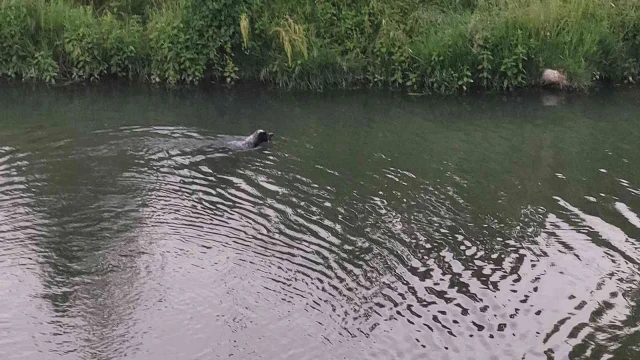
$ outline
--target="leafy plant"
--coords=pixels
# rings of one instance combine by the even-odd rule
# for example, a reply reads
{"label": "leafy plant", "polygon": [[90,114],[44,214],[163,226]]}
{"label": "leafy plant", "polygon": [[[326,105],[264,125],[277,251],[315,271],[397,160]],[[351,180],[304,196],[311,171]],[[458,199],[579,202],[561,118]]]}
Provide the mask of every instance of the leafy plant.
{"label": "leafy plant", "polygon": [[271,31],[272,33],[276,33],[282,45],[287,57],[289,66],[292,66],[292,57],[294,49],[301,53],[306,60],[308,58],[307,43],[307,38],[306,38],[303,26],[297,24],[287,15],[280,26],[274,27]]}
{"label": "leafy plant", "polygon": [[383,87],[416,93],[454,93],[479,88],[490,90],[507,90],[535,85],[543,68],[564,69],[575,86],[587,87],[594,81],[610,80],[633,85],[640,75],[640,4],[634,0],[616,0],[613,7],[609,0],[433,0],[427,2],[412,0],[271,0],[0,0],[0,77],[33,81],[96,81],[105,77],[134,78],[165,84],[196,84],[209,79],[229,86],[243,80],[262,81],[277,87],[303,89],[348,88],[367,86]]}

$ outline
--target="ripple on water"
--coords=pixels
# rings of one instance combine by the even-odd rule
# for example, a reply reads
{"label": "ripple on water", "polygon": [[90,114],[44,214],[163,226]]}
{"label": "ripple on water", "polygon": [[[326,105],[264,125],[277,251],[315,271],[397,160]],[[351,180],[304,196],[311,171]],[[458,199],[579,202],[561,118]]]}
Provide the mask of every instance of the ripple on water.
{"label": "ripple on water", "polygon": [[[612,325],[626,321],[638,282],[638,244],[625,227],[615,226],[558,196],[544,206],[522,205],[515,218],[478,209],[469,193],[472,181],[448,172],[450,181],[428,181],[411,171],[391,166],[393,155],[371,154],[384,159],[386,165],[361,175],[308,164],[275,148],[227,155],[208,145],[220,140],[187,128],[154,128],[132,127],[100,132],[55,145],[45,154],[24,153],[12,148],[0,148],[0,267],[10,270],[0,277],[2,289],[14,286],[27,270],[32,276],[23,294],[39,293],[47,305],[28,299],[34,309],[46,305],[52,315],[34,315],[12,311],[0,317],[0,329],[26,332],[32,326],[43,330],[35,337],[41,348],[68,358],[203,358],[235,356],[243,358],[283,358],[416,359],[431,356],[444,359],[495,359],[544,358],[551,350],[559,357],[596,351],[595,337],[610,345],[621,339],[623,330]],[[628,201],[619,200],[611,207],[633,227],[640,229],[638,215]],[[15,335],[0,343],[15,351],[30,350],[23,335]],[[19,303],[4,299],[0,304],[16,309]],[[633,186],[620,179],[620,184],[633,194]],[[30,319],[22,330],[12,324]],[[319,171],[330,177],[312,177]]]}

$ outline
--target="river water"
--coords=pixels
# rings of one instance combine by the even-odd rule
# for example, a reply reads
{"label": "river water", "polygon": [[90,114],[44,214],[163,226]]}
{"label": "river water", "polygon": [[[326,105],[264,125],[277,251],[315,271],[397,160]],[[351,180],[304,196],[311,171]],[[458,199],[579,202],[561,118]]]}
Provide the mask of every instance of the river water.
{"label": "river water", "polygon": [[[54,88],[4,86],[0,92],[0,359],[415,359],[638,359],[640,348],[640,91],[620,91],[583,95],[536,93],[516,96],[414,97],[380,93],[277,94],[259,91],[170,90],[113,86]],[[247,135],[260,127],[275,133],[273,144],[261,150],[225,153],[214,146],[219,135]]]}

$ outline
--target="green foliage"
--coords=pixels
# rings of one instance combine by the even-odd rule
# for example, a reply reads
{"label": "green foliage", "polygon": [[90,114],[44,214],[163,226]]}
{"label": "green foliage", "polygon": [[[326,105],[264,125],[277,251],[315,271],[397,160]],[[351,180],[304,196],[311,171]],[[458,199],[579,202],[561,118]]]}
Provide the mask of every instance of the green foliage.
{"label": "green foliage", "polygon": [[24,77],[27,80],[33,80],[40,81],[54,85],[59,75],[59,65],[54,61],[51,52],[39,51],[33,55],[31,62],[25,70]]}
{"label": "green foliage", "polygon": [[106,64],[106,73],[114,75],[123,78],[133,78],[136,74],[146,72],[147,63],[144,55],[146,50],[143,45],[143,28],[138,17],[132,17],[124,21],[119,21],[111,13],[107,12],[101,19],[100,29],[101,29],[102,58]]}
{"label": "green foliage", "polygon": [[152,82],[156,82],[165,81],[173,85],[183,78],[185,73],[195,73],[195,66],[189,60],[194,56],[187,52],[183,27],[179,13],[168,11],[163,11],[153,15],[148,26],[150,69],[150,78]]}
{"label": "green foliage", "polygon": [[274,27],[270,32],[278,34],[278,37],[281,42],[287,57],[289,66],[292,66],[292,55],[295,50],[303,55],[306,60],[308,58],[307,45],[307,40],[305,35],[303,26],[295,23],[288,15],[283,21],[281,26]]}
{"label": "green foliage", "polygon": [[153,14],[148,27],[151,67],[151,80],[155,82],[165,81],[171,84],[180,82],[189,83],[197,83],[203,79],[207,70],[214,78],[224,78],[226,83],[231,83],[238,79],[238,67],[234,61],[234,50],[239,49],[241,41],[239,20],[243,5],[242,1],[226,0],[191,0],[176,8],[172,8]]}
{"label": "green foliage", "polygon": [[0,76],[5,76],[13,78],[22,74],[28,70],[27,66],[34,53],[33,45],[29,41],[32,37],[32,20],[28,17],[28,13],[26,8],[16,1],[7,1],[0,4]]}
{"label": "green foliage", "polygon": [[402,90],[414,93],[458,93],[474,89],[509,90],[536,85],[544,68],[563,69],[573,86],[586,87],[601,79],[634,85],[640,76],[640,2],[631,0],[268,0],[0,0],[0,77],[52,83],[59,81],[95,81],[105,77],[134,78],[165,84],[194,84],[210,80],[229,85],[239,81],[259,81],[290,89],[346,88],[371,86]]}
{"label": "green foliage", "polygon": [[106,72],[107,66],[106,60],[101,51],[101,35],[100,30],[92,13],[91,8],[78,8],[73,10],[73,15],[66,20],[62,43],[62,48],[66,56],[63,59],[62,66],[67,75],[73,80],[97,80]]}

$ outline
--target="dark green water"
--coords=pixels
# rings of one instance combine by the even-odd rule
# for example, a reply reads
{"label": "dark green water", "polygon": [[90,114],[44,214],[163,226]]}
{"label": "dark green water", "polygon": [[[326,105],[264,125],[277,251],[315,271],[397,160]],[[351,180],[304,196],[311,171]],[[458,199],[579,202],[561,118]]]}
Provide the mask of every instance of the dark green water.
{"label": "dark green water", "polygon": [[[630,91],[566,97],[538,94],[515,97],[412,98],[385,94],[278,95],[249,91],[231,93],[108,87],[73,89],[3,87],[0,92],[0,359],[486,359],[636,359],[640,352],[640,92]],[[273,145],[257,151],[222,154],[212,147],[216,135],[247,135],[259,127],[277,133]]]}

